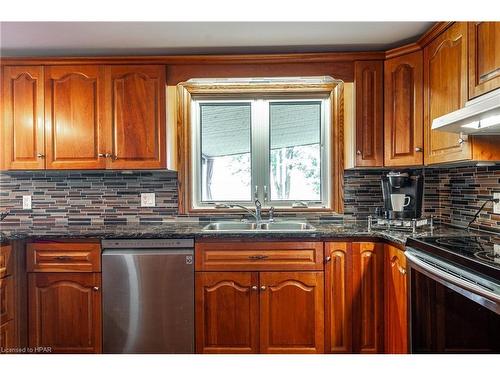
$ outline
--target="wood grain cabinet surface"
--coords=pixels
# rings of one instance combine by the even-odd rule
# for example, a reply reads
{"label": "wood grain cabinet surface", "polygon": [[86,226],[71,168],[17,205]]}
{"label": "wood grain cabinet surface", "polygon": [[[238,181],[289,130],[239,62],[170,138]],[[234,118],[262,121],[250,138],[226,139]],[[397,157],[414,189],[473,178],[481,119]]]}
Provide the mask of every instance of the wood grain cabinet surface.
{"label": "wood grain cabinet surface", "polygon": [[100,243],[96,242],[39,241],[27,244],[26,253],[26,265],[28,272],[28,343],[31,348],[38,347],[44,347],[49,348],[51,353],[100,353],[102,349],[101,275],[100,259],[101,255]]}
{"label": "wood grain cabinet surface", "polygon": [[48,65],[44,66],[4,66],[3,71],[3,132],[5,148],[2,152],[2,168],[15,170],[52,169],[160,169],[166,167],[166,94],[165,65]]}
{"label": "wood grain cabinet surface", "polygon": [[33,170],[45,168],[44,117],[44,79],[42,66],[4,66],[3,71],[3,106],[2,111],[3,133],[4,139],[2,143],[2,167],[6,169],[26,169]]}
{"label": "wood grain cabinet surface", "polygon": [[408,336],[409,328],[408,330],[407,277],[407,271],[406,258],[403,251],[391,245],[386,244],[384,247],[384,255],[385,259],[384,266],[384,274],[385,279],[384,286],[385,318],[385,353],[390,354],[405,354],[409,352]]}
{"label": "wood grain cabinet surface", "polygon": [[383,166],[384,157],[383,132],[383,111],[384,107],[383,96],[383,69],[384,65],[383,61],[356,61],[354,68],[355,110],[355,167],[379,167]]}
{"label": "wood grain cabinet surface", "polygon": [[95,65],[86,65],[82,66],[45,66],[45,129],[46,169],[104,169],[106,165],[105,158],[98,156],[105,153],[105,131],[103,119],[105,106],[104,97],[104,71],[102,67]]}
{"label": "wood grain cabinet surface", "polygon": [[353,353],[383,353],[384,347],[384,339],[383,335],[384,321],[384,307],[383,294],[384,290],[383,265],[384,260],[383,255],[383,244],[379,243],[365,242],[352,242],[353,272],[353,311],[352,315],[353,323]]}
{"label": "wood grain cabinet surface", "polygon": [[326,242],[325,245],[325,346],[325,352],[336,353],[352,353],[352,261],[351,244],[347,242]]}
{"label": "wood grain cabinet surface", "polygon": [[29,319],[29,346],[33,348],[38,347],[49,347],[52,353],[100,353],[102,349],[101,306],[101,273],[30,273],[28,277],[29,305],[28,311]]}
{"label": "wood grain cabinet surface", "polygon": [[384,101],[385,105],[384,118],[384,166],[421,166],[423,162],[423,53],[418,51],[386,60],[384,66],[384,86],[385,90]]}
{"label": "wood grain cabinet surface", "polygon": [[468,44],[469,80],[469,99],[472,99],[485,93],[495,89],[500,88],[500,22],[468,22]]}

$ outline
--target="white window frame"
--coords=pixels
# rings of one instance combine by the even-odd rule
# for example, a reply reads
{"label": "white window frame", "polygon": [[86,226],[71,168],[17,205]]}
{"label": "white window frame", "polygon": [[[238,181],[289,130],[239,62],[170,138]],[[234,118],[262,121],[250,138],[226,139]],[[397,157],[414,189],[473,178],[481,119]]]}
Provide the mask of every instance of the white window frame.
{"label": "white window frame", "polygon": [[[197,209],[206,209],[215,208],[220,204],[238,204],[249,208],[254,207],[254,202],[257,198],[264,208],[274,207],[286,209],[291,208],[331,208],[332,175],[331,156],[331,131],[332,121],[331,117],[332,107],[330,96],[324,93],[311,93],[276,94],[272,95],[266,94],[249,96],[242,94],[233,94],[221,96],[203,95],[191,97],[191,118],[191,154],[192,208]],[[270,181],[270,137],[269,104],[284,102],[321,102],[320,137],[320,151],[321,159],[320,182],[320,200],[316,201],[271,200],[269,187]],[[251,102],[251,128],[250,132],[251,140],[251,177],[252,199],[247,201],[221,201],[206,202],[202,201],[201,149],[200,104],[211,103],[248,103]]]}

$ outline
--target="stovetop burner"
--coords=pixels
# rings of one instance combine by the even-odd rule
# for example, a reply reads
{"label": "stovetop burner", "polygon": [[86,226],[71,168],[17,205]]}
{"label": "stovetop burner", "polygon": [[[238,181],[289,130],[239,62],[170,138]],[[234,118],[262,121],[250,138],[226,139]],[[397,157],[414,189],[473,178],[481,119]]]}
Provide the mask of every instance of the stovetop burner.
{"label": "stovetop burner", "polygon": [[474,255],[478,258],[482,260],[495,263],[499,263],[500,265],[500,253],[492,253],[485,251],[478,251],[480,252],[475,252]]}

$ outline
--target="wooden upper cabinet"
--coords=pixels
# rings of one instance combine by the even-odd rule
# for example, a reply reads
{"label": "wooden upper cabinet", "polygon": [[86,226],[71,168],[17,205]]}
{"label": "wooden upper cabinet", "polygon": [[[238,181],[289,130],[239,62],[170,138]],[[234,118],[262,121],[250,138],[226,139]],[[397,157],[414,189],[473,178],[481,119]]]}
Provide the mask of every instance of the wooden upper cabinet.
{"label": "wooden upper cabinet", "polygon": [[409,331],[408,327],[407,282],[407,271],[406,258],[403,251],[391,245],[385,245],[384,252],[385,259],[384,266],[384,270],[385,280],[384,284],[385,318],[385,353],[392,354],[404,354],[409,352],[408,339]]}
{"label": "wooden upper cabinet", "polygon": [[468,49],[469,69],[469,99],[471,99],[495,89],[500,88],[500,22],[468,22],[468,41],[469,45]]}
{"label": "wooden upper cabinet", "polygon": [[165,66],[156,65],[116,66],[106,66],[106,90],[108,97],[107,120],[111,130],[107,148],[112,155],[108,160],[108,167],[114,169],[157,169],[166,167],[166,98]]}
{"label": "wooden upper cabinet", "polygon": [[384,281],[383,276],[383,244],[378,243],[364,242],[358,243],[352,243],[353,269],[353,349],[354,353],[382,353],[384,349],[383,326],[384,322],[383,317],[384,310],[383,293],[383,285]]}
{"label": "wooden upper cabinet", "polygon": [[105,153],[105,135],[102,118],[104,106],[103,83],[103,67],[88,65],[86,66],[47,66],[45,72],[45,124],[46,162],[47,169],[105,169],[105,158],[98,155]]}
{"label": "wooden upper cabinet", "polygon": [[100,353],[102,348],[101,299],[101,275],[97,273],[30,273],[28,277],[28,287],[29,343],[30,347],[51,347],[53,353]]}
{"label": "wooden upper cabinet", "polygon": [[239,354],[250,353],[258,353],[259,349],[258,334],[259,320],[259,302],[258,273],[254,272],[196,272],[196,353],[235,353]]}
{"label": "wooden upper cabinet", "polygon": [[44,145],[44,90],[43,67],[39,66],[22,66],[18,67],[6,66],[3,71],[3,133],[2,150],[3,168],[8,169],[44,169],[45,165],[44,156],[45,152]]}
{"label": "wooden upper cabinet", "polygon": [[384,66],[382,61],[356,61],[354,73],[355,101],[355,141],[356,151],[355,167],[374,167],[383,166],[383,70]]}
{"label": "wooden upper cabinet", "polygon": [[352,353],[352,321],[351,317],[352,311],[352,256],[350,243],[342,242],[327,242],[325,245],[325,332],[326,336],[325,340],[326,346],[325,351],[332,353]]}
{"label": "wooden upper cabinet", "polygon": [[324,353],[324,317],[323,272],[260,272],[260,352],[277,354],[284,353]]}
{"label": "wooden upper cabinet", "polygon": [[423,164],[423,54],[421,50],[409,54],[385,60],[384,71],[384,84],[385,90],[384,101],[385,105],[384,118],[384,166],[414,166]]}
{"label": "wooden upper cabinet", "polygon": [[469,141],[461,142],[459,134],[430,130],[434,119],[459,109],[463,107],[468,97],[467,92],[467,23],[459,22],[454,24],[430,43],[424,50],[424,146],[425,164],[443,163],[471,159],[472,155],[472,148]]}

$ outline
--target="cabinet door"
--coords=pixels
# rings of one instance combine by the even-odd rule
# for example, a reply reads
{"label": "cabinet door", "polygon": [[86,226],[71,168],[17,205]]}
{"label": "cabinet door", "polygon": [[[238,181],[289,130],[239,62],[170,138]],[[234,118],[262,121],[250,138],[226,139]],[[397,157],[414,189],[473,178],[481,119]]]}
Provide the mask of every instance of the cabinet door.
{"label": "cabinet door", "polygon": [[355,61],[355,68],[354,84],[355,90],[355,100],[356,152],[355,167],[368,167],[383,166],[383,61]]}
{"label": "cabinet door", "polygon": [[30,347],[44,347],[51,348],[51,353],[101,353],[101,338],[102,332],[101,325],[101,277],[99,273],[30,273],[28,277],[28,287],[29,343]]}
{"label": "cabinet door", "polygon": [[469,67],[469,99],[473,98],[500,87],[500,22],[468,22],[468,39],[469,45],[468,49]]}
{"label": "cabinet door", "polygon": [[105,169],[105,158],[98,155],[104,153],[105,141],[104,129],[102,125],[103,97],[103,73],[101,67],[89,65],[87,66],[52,66],[46,67],[45,76],[45,112],[46,140],[46,165],[48,169]]}
{"label": "cabinet door", "polygon": [[432,121],[436,118],[454,111],[463,107],[467,99],[467,28],[466,23],[460,22],[454,24],[442,34],[429,44],[424,50],[424,146],[425,164],[442,163],[470,159],[472,156],[469,142],[461,142],[459,134],[431,130]]}
{"label": "cabinet door", "polygon": [[260,283],[260,353],[324,353],[324,317],[323,272],[261,272],[259,277]]}
{"label": "cabinet door", "polygon": [[407,307],[407,273],[406,258],[403,251],[393,246],[385,245],[384,251],[385,261],[384,263],[385,267],[385,289],[384,293],[385,309],[385,352],[391,354],[403,354],[408,353],[408,330]]}
{"label": "cabinet door", "polygon": [[14,292],[13,277],[11,276],[0,279],[0,325],[14,318]]}
{"label": "cabinet door", "polygon": [[4,136],[2,158],[4,159],[3,166],[7,169],[25,169],[29,170],[44,169],[45,165],[44,154],[44,100],[43,67],[39,66],[6,67],[3,71],[3,123],[3,132]]}
{"label": "cabinet door", "polygon": [[362,243],[352,243],[353,265],[353,351],[356,353],[383,353],[383,314],[384,310],[383,297],[383,245],[378,243],[360,242]]}
{"label": "cabinet door", "polygon": [[384,65],[385,89],[384,100],[385,104],[384,133],[384,149],[385,155],[384,166],[414,166],[423,164],[423,69],[422,52],[418,51],[413,53],[386,60]]}
{"label": "cabinet door", "polygon": [[326,242],[325,247],[325,313],[326,351],[333,353],[352,353],[352,322],[351,318],[352,310],[352,256],[350,243],[338,242]]}
{"label": "cabinet door", "polygon": [[107,148],[112,155],[108,160],[108,168],[119,169],[157,169],[166,167],[166,97],[165,66],[157,66],[140,65],[136,66],[106,66],[106,90],[108,97],[107,118],[110,128],[110,137]]}
{"label": "cabinet door", "polygon": [[197,353],[259,353],[258,333],[259,320],[258,273],[254,272],[196,272],[196,349]]}
{"label": "cabinet door", "polygon": [[15,321],[12,320],[0,325],[0,355],[4,349],[14,348],[15,346],[15,327],[14,322]]}

